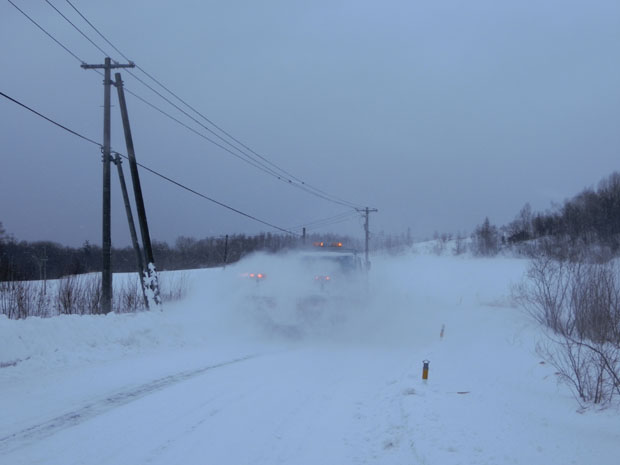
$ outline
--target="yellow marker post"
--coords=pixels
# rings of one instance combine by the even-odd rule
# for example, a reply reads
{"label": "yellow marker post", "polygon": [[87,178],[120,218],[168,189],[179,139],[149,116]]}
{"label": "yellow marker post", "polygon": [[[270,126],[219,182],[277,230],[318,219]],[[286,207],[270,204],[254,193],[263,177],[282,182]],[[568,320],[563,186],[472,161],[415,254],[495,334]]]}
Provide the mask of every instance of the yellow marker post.
{"label": "yellow marker post", "polygon": [[423,380],[427,380],[428,379],[429,365],[430,362],[428,360],[424,360],[423,363],[422,378]]}

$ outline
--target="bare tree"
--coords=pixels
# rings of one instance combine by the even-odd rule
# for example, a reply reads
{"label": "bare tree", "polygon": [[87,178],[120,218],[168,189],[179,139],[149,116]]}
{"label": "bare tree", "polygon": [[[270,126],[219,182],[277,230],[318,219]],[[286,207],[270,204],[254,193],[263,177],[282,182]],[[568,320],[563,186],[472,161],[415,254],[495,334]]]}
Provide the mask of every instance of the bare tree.
{"label": "bare tree", "polygon": [[547,342],[539,344],[538,350],[556,369],[561,379],[571,387],[580,403],[609,404],[620,391],[620,271],[614,263],[593,263],[560,261],[545,257],[539,257],[532,262],[525,281],[516,289],[515,296],[534,319],[547,328]]}
{"label": "bare tree", "polygon": [[473,235],[472,251],[477,255],[486,256],[491,256],[495,255],[499,252],[500,242],[498,230],[496,226],[492,225],[487,217],[484,221],[483,224],[477,227]]}
{"label": "bare tree", "polygon": [[455,238],[453,252],[454,255],[460,255],[464,254],[467,250],[467,246],[466,237],[460,233],[457,233],[456,237]]}

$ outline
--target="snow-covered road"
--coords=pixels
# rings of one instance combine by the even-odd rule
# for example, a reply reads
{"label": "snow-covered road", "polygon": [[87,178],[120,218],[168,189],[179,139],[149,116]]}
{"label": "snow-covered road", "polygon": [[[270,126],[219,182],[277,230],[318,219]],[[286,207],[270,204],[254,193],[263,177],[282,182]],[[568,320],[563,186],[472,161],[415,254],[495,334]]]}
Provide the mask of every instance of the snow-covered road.
{"label": "snow-covered road", "polygon": [[[63,413],[14,431],[4,432],[0,442],[0,454],[7,463],[111,464],[126,463],[350,463],[386,463],[386,454],[394,458],[389,463],[410,462],[415,450],[408,440],[408,415],[403,408],[408,377],[402,365],[404,355],[392,351],[345,347],[295,349],[232,360],[159,378],[141,385],[112,390],[107,394],[81,400],[82,404]],[[119,379],[114,367],[108,365],[106,376]]]}
{"label": "snow-covered road", "polygon": [[[620,448],[620,423],[617,410],[581,412],[566,387],[557,384],[553,370],[534,353],[540,330],[509,302],[509,285],[521,277],[525,262],[512,259],[485,260],[421,256],[376,261],[373,271],[372,296],[364,309],[355,309],[338,326],[296,339],[260,325],[243,309],[233,309],[215,288],[230,294],[214,270],[194,273],[196,292],[180,305],[158,312],[100,317],[62,317],[45,320],[8,321],[0,318],[0,335],[6,344],[0,358],[5,365],[0,371],[0,464],[401,464],[616,464]],[[430,360],[429,381],[421,380],[423,359]]]}

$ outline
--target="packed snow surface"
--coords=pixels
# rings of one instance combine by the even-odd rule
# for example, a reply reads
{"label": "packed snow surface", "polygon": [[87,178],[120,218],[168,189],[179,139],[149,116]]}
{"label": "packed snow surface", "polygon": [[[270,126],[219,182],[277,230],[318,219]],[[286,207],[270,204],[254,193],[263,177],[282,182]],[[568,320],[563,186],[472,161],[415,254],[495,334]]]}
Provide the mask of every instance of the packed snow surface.
{"label": "packed snow surface", "polygon": [[[0,464],[354,464],[618,464],[620,455],[620,413],[617,408],[581,410],[567,387],[558,383],[554,370],[535,353],[536,343],[543,338],[541,331],[510,299],[510,286],[521,280],[528,262],[509,258],[436,257],[421,252],[399,257],[375,257],[368,280],[330,289],[324,299],[293,259],[257,255],[228,268],[184,272],[191,294],[181,302],[166,305],[163,311],[101,316],[68,316],[12,321],[0,316]],[[422,380],[423,360],[429,360],[429,380]],[[252,273],[265,273],[264,281],[247,277]]]}

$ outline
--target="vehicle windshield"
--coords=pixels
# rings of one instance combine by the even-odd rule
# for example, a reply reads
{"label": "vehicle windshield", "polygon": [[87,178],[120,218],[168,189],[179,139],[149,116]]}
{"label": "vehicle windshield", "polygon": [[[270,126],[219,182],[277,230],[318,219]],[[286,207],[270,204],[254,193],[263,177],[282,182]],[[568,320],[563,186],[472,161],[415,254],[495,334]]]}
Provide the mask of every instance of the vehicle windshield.
{"label": "vehicle windshield", "polygon": [[307,255],[302,258],[302,261],[304,265],[314,270],[315,269],[327,268],[331,271],[334,271],[346,273],[355,271],[357,268],[357,263],[355,255],[351,254],[340,254],[326,255],[323,254],[319,255]]}

